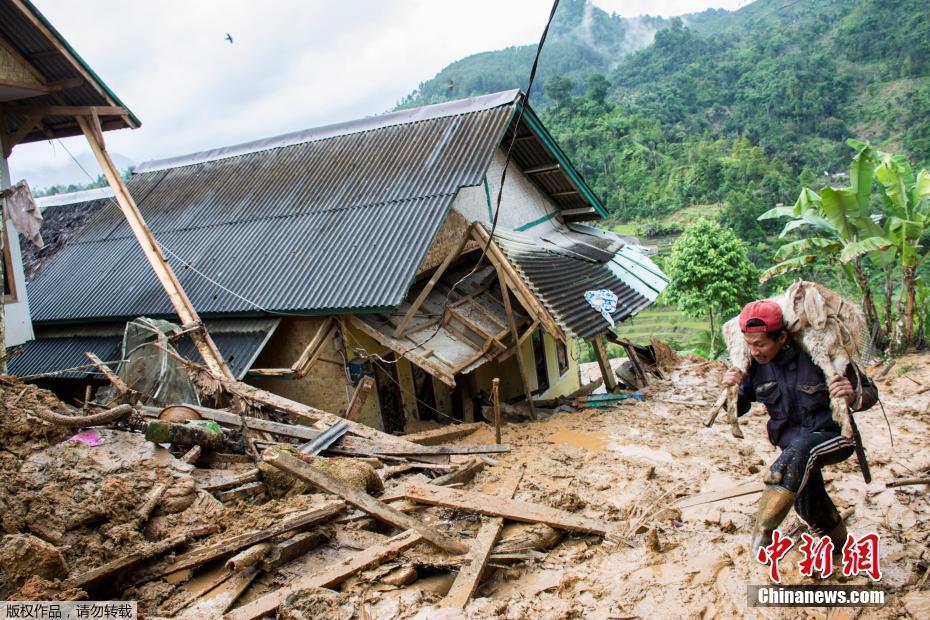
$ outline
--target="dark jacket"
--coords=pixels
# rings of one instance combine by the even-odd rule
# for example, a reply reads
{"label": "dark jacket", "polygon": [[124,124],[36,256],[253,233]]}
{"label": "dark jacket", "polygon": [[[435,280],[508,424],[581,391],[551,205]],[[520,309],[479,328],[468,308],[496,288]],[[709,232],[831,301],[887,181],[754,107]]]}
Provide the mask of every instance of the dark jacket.
{"label": "dark jacket", "polygon": [[[808,354],[801,350],[790,338],[782,349],[767,365],[753,362],[739,389],[738,415],[742,416],[749,410],[752,401],[764,403],[770,417],[766,427],[771,444],[784,448],[801,432],[841,431],[831,415],[829,390],[824,374],[814,363]],[[867,409],[874,405],[879,395],[873,383],[850,363],[845,374],[856,391],[857,397],[851,410],[858,411]]]}

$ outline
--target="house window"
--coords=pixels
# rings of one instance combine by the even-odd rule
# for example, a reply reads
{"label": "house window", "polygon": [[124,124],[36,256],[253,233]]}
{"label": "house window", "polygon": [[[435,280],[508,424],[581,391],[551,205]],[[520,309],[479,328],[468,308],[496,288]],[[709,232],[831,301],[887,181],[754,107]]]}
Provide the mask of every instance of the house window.
{"label": "house window", "polygon": [[2,264],[3,278],[3,303],[13,303],[17,301],[16,289],[15,285],[13,265],[10,250],[9,238],[6,224],[4,221],[3,236],[3,260]]}
{"label": "house window", "polygon": [[532,342],[537,382],[537,393],[545,392],[549,387],[549,383],[543,335],[540,330],[536,330],[532,336]]}
{"label": "house window", "polygon": [[558,367],[558,371],[560,376],[564,375],[569,370],[569,360],[567,346],[562,342],[557,340],[555,344]]}

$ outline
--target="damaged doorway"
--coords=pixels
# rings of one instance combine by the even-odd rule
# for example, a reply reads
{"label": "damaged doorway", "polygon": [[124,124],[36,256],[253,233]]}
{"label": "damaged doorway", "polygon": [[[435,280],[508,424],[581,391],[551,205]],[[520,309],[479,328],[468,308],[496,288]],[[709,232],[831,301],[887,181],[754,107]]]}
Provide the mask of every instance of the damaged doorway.
{"label": "damaged doorway", "polygon": [[392,352],[383,356],[384,362],[376,361],[374,365],[374,376],[380,404],[383,430],[387,433],[403,432],[406,422],[404,413],[399,381],[395,361],[396,355]]}

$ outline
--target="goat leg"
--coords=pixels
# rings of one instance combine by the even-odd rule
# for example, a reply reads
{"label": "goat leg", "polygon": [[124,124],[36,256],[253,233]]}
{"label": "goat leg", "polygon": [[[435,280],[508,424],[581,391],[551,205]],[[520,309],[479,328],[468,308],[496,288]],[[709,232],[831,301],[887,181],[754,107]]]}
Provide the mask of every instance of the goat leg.
{"label": "goat leg", "polygon": [[730,415],[731,432],[733,436],[742,439],[744,436],[741,430],[738,420],[738,402],[739,386],[730,386],[727,391],[728,393],[728,411]]}
{"label": "goat leg", "polygon": [[718,398],[705,418],[703,422],[704,426],[711,427],[714,423],[717,416],[727,401],[729,390],[725,387],[721,392]]}

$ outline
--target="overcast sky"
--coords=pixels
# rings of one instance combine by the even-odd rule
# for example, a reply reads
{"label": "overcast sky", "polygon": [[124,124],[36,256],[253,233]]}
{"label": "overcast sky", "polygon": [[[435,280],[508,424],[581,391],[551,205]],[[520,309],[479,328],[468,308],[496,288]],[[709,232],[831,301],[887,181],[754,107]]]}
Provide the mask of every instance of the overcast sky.
{"label": "overcast sky", "polygon": [[[140,130],[107,132],[108,147],[122,165],[187,153],[385,112],[423,81],[429,79],[449,63],[470,54],[538,41],[552,3],[548,0],[264,0],[158,0],[33,0],[38,8],[142,122]],[[13,181],[26,177],[35,188],[55,183],[88,181],[59,144],[40,143],[16,146],[10,160]],[[736,9],[750,0],[593,0],[598,7],[628,17],[645,14],[671,16],[714,8]],[[94,177],[99,173],[81,137],[63,141]],[[227,31],[234,39],[233,45],[224,40]]]}

